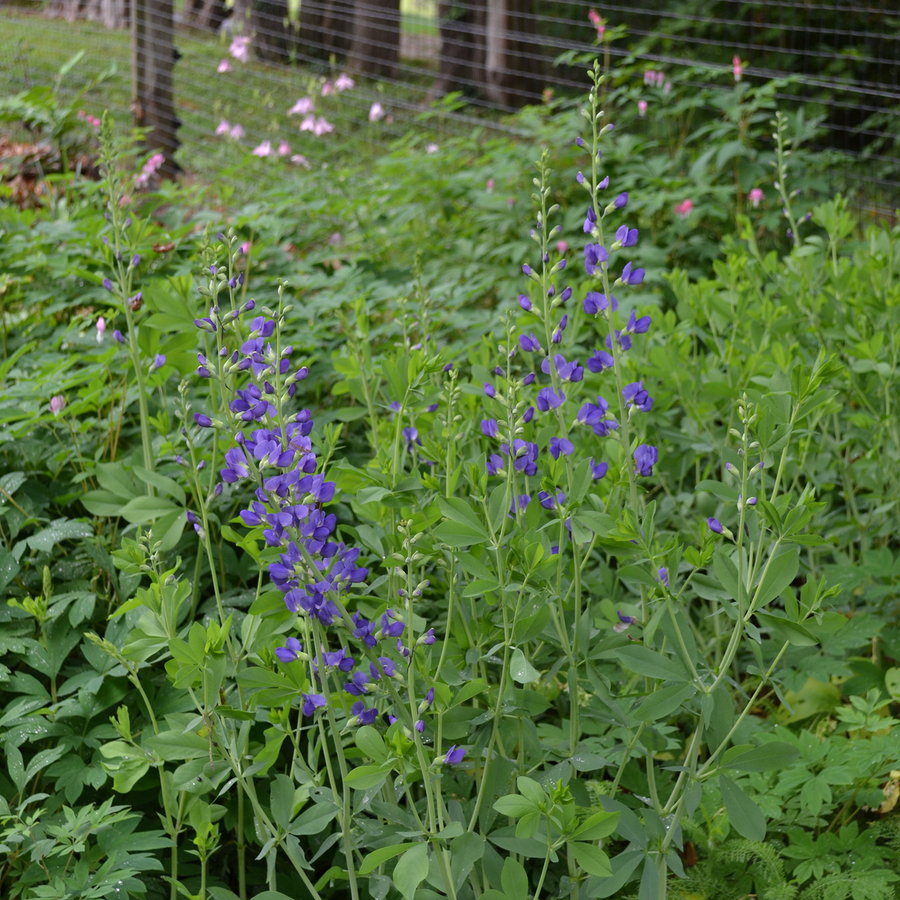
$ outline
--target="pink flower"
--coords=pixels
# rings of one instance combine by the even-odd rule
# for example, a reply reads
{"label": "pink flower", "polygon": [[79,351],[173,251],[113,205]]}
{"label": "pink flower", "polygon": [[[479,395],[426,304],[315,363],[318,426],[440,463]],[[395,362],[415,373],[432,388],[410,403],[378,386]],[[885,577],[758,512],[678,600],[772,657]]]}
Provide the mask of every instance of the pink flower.
{"label": "pink flower", "polygon": [[101,125],[101,121],[98,117],[88,116],[87,120],[95,129],[99,129]]}
{"label": "pink flower", "polygon": [[667,81],[664,86],[663,91],[665,95],[669,95],[672,89],[672,85],[671,82]]}
{"label": "pink flower", "polygon": [[377,101],[372,103],[368,115],[369,122],[376,122],[384,118],[385,112],[381,104]]}
{"label": "pink flower", "polygon": [[63,395],[57,395],[52,397],[49,404],[50,410],[54,416],[58,416],[62,411],[66,405],[66,401]]}
{"label": "pink flower", "polygon": [[252,155],[262,158],[269,157],[272,153],[272,147],[270,141],[265,140],[252,150]]}
{"label": "pink flower", "polygon": [[286,115],[307,115],[313,111],[314,107],[314,101],[308,96],[299,99],[288,111]]}
{"label": "pink flower", "polygon": [[282,140],[279,144],[277,153],[281,156],[289,156],[291,152],[291,148],[286,140]]}
{"label": "pink flower", "polygon": [[693,208],[693,202],[689,199],[685,199],[683,202],[675,206],[675,211],[682,219],[687,219]]}
{"label": "pink flower", "polygon": [[217,69],[217,73],[222,74],[227,73],[231,71],[231,67],[229,62],[227,58],[223,58],[218,65]]}
{"label": "pink flower", "polygon": [[733,72],[734,78],[736,82],[740,82],[742,77],[742,66],[740,58],[737,54],[733,58]]}
{"label": "pink flower", "polygon": [[143,188],[147,186],[150,180],[166,160],[164,154],[160,152],[155,152],[147,161],[144,165],[141,173],[135,178],[135,186],[138,188]]}
{"label": "pink flower", "polygon": [[303,120],[300,125],[300,131],[314,131],[315,127],[315,116],[311,115],[307,115]]}
{"label": "pink flower", "polygon": [[427,154],[431,154],[435,153],[439,151],[439,147],[436,143],[430,142],[425,145],[425,151]]}
{"label": "pink flower", "polygon": [[335,232],[330,235],[328,239],[328,244],[334,246],[340,244],[342,240],[342,236],[340,232]]}
{"label": "pink flower", "polygon": [[303,155],[299,154],[292,155],[290,160],[293,164],[301,166],[308,169],[311,168],[311,165],[307,159]]}
{"label": "pink flower", "polygon": [[247,63],[249,56],[250,37],[246,36],[236,36],[233,40],[229,48],[230,55],[241,63]]}
{"label": "pink flower", "polygon": [[236,124],[231,127],[229,134],[230,138],[234,140],[239,140],[246,136],[246,132],[240,124]]}
{"label": "pink flower", "polygon": [[100,316],[96,322],[97,340],[98,343],[102,342],[103,338],[106,328],[106,322],[104,317]]}
{"label": "pink flower", "polygon": [[644,85],[651,85],[655,84],[656,78],[656,72],[653,70],[647,70],[644,74]]}
{"label": "pink flower", "polygon": [[753,188],[749,193],[749,198],[754,208],[758,207],[760,202],[764,199],[764,194],[761,188]]}
{"label": "pink flower", "polygon": [[351,89],[355,86],[355,83],[351,77],[345,73],[343,73],[334,81],[334,89],[339,92]]}
{"label": "pink flower", "polygon": [[556,243],[556,250],[560,255],[564,255],[568,251],[569,247],[566,241],[561,240]]}
{"label": "pink flower", "polygon": [[494,188],[495,183],[493,178],[488,178],[486,185],[486,190],[488,193],[492,193]]}
{"label": "pink flower", "polygon": [[639,116],[642,118],[646,117],[648,106],[647,100],[638,100],[638,108]]}
{"label": "pink flower", "polygon": [[333,86],[331,82],[326,80],[323,84],[321,90],[321,96],[328,96],[332,92]]}
{"label": "pink flower", "polygon": [[602,41],[604,35],[605,27],[603,20],[595,10],[591,9],[588,13],[588,17],[592,24],[596,27],[598,39]]}
{"label": "pink flower", "polygon": [[316,119],[313,129],[314,135],[318,137],[328,133],[334,130],[334,126],[323,117],[320,117]]}
{"label": "pink flower", "polygon": [[231,127],[227,120],[223,119],[219,124],[216,129],[215,134],[218,136],[226,135],[230,133]]}
{"label": "pink flower", "polygon": [[245,255],[250,252],[251,245],[251,241],[246,241],[241,244],[241,254]]}

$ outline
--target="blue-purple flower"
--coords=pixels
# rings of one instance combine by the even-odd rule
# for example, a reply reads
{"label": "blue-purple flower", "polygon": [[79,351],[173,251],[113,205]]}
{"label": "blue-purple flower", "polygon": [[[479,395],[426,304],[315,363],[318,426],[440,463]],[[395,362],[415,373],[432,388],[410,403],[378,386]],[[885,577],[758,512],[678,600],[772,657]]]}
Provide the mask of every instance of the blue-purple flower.
{"label": "blue-purple flower", "polygon": [[640,411],[650,411],[653,404],[653,399],[643,387],[643,381],[639,381],[627,385],[623,390],[623,395],[625,403],[627,407],[633,407]]}
{"label": "blue-purple flower", "polygon": [[520,348],[525,352],[535,352],[540,351],[541,347],[537,338],[532,333],[528,335],[520,335],[518,341]]}
{"label": "blue-purple flower", "polygon": [[276,648],[275,653],[279,660],[284,663],[289,663],[298,660],[302,651],[302,645],[298,639],[294,637],[289,637],[286,641],[286,646]]}
{"label": "blue-purple flower", "polygon": [[586,362],[587,369],[595,374],[600,374],[606,369],[614,367],[614,359],[611,354],[598,348]]}
{"label": "blue-purple flower", "polygon": [[[606,311],[608,304],[607,298],[604,293],[594,292],[588,292],[583,302],[583,308],[585,313],[589,315],[594,315]],[[617,310],[619,304],[613,295],[611,301],[613,311]]]}
{"label": "blue-purple flower", "polygon": [[326,705],[326,701],[324,695],[303,693],[302,696],[303,701],[302,712],[304,716],[312,716],[317,708],[321,708]]}
{"label": "blue-purple flower", "polygon": [[538,411],[544,412],[560,407],[565,401],[565,395],[561,388],[557,394],[551,387],[544,387],[538,393],[536,403]]}
{"label": "blue-purple flower", "polygon": [[558,459],[560,455],[569,456],[574,452],[574,444],[566,438],[561,438],[553,436],[550,441],[549,450],[554,459]]}
{"label": "blue-purple flower", "polygon": [[499,426],[495,419],[491,418],[492,419],[485,419],[481,420],[481,428],[482,432],[486,437],[495,438],[499,437]]}
{"label": "blue-purple flower", "polygon": [[594,480],[600,480],[606,476],[608,469],[608,464],[605,462],[596,463],[594,458],[592,457],[590,461],[592,478]]}
{"label": "blue-purple flower", "polygon": [[651,445],[641,444],[635,450],[633,455],[636,466],[636,473],[644,477],[650,477],[653,473],[653,466],[658,462],[658,451],[657,447]]}
{"label": "blue-purple flower", "polygon": [[632,263],[630,262],[624,266],[620,279],[623,284],[632,285],[637,285],[643,282],[645,272],[643,268],[639,268],[632,270]]}
{"label": "blue-purple flower", "polygon": [[588,275],[599,274],[602,269],[602,265],[608,261],[608,253],[602,245],[598,244],[589,244],[584,247],[585,263],[585,268]]}
{"label": "blue-purple flower", "polygon": [[619,622],[613,626],[613,630],[618,633],[626,632],[630,625],[635,625],[637,621],[636,617],[624,615],[620,610],[617,610],[617,614]]}

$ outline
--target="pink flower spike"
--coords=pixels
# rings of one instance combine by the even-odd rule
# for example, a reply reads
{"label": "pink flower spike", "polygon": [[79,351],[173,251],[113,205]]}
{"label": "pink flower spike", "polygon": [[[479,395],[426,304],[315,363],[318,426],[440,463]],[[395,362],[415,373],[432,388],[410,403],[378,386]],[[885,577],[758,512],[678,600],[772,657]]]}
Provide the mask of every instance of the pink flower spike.
{"label": "pink flower spike", "polygon": [[355,83],[351,77],[345,73],[343,73],[334,81],[334,89],[339,92],[351,89],[355,86]]}
{"label": "pink flower spike", "polygon": [[642,118],[646,117],[648,106],[648,102],[645,100],[639,100],[638,103],[638,108],[639,116]]}
{"label": "pink flower spike", "polygon": [[279,144],[277,153],[281,156],[289,156],[291,153],[291,148],[286,140],[282,140]]}
{"label": "pink flower spike", "polygon": [[217,69],[217,73],[222,74],[227,73],[231,71],[231,67],[229,62],[227,58],[223,58],[218,65]]}
{"label": "pink flower spike", "polygon": [[682,219],[687,219],[693,208],[693,202],[689,199],[685,199],[683,202],[675,206],[675,211]]}
{"label": "pink flower spike", "polygon": [[66,405],[66,401],[63,395],[56,395],[50,399],[49,407],[54,416],[58,416],[62,411]]}
{"label": "pink flower spike", "polygon": [[753,188],[749,193],[749,198],[753,207],[756,209],[764,198],[764,194],[761,188]]}
{"label": "pink flower spike", "polygon": [[333,87],[332,83],[326,80],[323,84],[321,90],[321,96],[327,96],[332,93]]}
{"label": "pink flower spike", "polygon": [[368,115],[369,122],[376,122],[384,118],[385,112],[381,104],[377,101],[372,103]]}
{"label": "pink flower spike", "polygon": [[319,117],[315,122],[313,130],[314,135],[318,137],[331,132],[334,130],[334,126],[323,117]]}
{"label": "pink flower spike", "polygon": [[231,129],[229,133],[230,138],[234,140],[240,140],[246,136],[246,132],[240,124],[235,124]]}
{"label": "pink flower spike", "polygon": [[290,160],[293,164],[301,166],[308,169],[311,168],[311,164],[303,155],[299,154],[292,155]]}
{"label": "pink flower spike", "polygon": [[488,178],[486,185],[486,190],[488,193],[492,193],[494,189],[494,185],[495,183],[493,178]]}
{"label": "pink flower spike", "polygon": [[230,55],[241,63],[246,63],[249,58],[249,52],[250,38],[246,36],[236,36],[233,40],[229,48]]}
{"label": "pink flower spike", "polygon": [[314,101],[309,97],[300,98],[288,111],[286,115],[308,115],[314,110]]}
{"label": "pink flower spike", "polygon": [[269,157],[272,153],[272,147],[270,141],[265,140],[252,150],[252,155],[262,158]]}
{"label": "pink flower spike", "polygon": [[230,133],[231,127],[230,123],[227,120],[223,119],[219,124],[216,129],[215,134],[218,136],[226,135]]}
{"label": "pink flower spike", "polygon": [[106,322],[104,317],[100,316],[96,322],[97,338],[98,343],[102,342],[103,338],[106,328]]}
{"label": "pink flower spike", "polygon": [[742,64],[739,56],[735,55],[733,58],[733,72],[734,78],[736,82],[740,82],[742,77]]}

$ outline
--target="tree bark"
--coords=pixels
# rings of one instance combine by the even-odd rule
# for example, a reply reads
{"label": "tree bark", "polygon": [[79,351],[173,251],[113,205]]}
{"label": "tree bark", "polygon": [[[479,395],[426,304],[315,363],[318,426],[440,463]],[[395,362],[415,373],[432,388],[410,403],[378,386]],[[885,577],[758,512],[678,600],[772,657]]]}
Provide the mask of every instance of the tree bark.
{"label": "tree bark", "polygon": [[307,60],[327,60],[332,55],[343,60],[350,51],[354,16],[354,0],[303,0],[301,7],[300,50],[302,57]]}
{"label": "tree bark", "polygon": [[160,170],[166,176],[173,177],[180,169],[173,157],[180,144],[176,134],[180,122],[174,111],[172,77],[175,59],[173,9],[173,0],[132,0],[132,77],[133,87],[132,110],[136,126],[150,129],[144,140],[149,149],[162,151],[166,159]]}
{"label": "tree bark", "polygon": [[400,0],[356,0],[353,39],[348,69],[354,72],[373,77],[396,78],[398,73],[401,23]]}
{"label": "tree bark", "polygon": [[185,20],[188,25],[195,28],[212,31],[217,31],[227,17],[224,0],[187,0],[185,7]]}
{"label": "tree bark", "polygon": [[540,49],[534,0],[487,0],[485,66],[485,90],[489,98],[505,106],[514,107],[540,102],[545,61]]}
{"label": "tree bark", "polygon": [[290,20],[287,0],[253,0],[250,10],[250,32],[253,36],[252,46],[258,58],[273,62],[288,62],[297,47],[297,35],[295,26]]}
{"label": "tree bark", "polygon": [[461,92],[467,96],[482,93],[484,82],[486,5],[485,0],[475,0],[464,5],[458,5],[452,0],[440,0],[438,11],[441,42],[439,75],[430,92],[431,99],[453,92]]}

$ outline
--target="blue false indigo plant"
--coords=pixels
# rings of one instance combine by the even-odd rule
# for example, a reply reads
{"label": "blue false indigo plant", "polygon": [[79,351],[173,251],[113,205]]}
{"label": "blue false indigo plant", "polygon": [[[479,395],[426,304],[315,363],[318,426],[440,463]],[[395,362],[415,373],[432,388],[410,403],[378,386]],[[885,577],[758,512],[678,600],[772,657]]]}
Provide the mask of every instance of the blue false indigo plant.
{"label": "blue false indigo plant", "polygon": [[[115,614],[129,619],[126,638],[94,640],[121,665],[146,707],[153,733],[137,737],[120,715],[104,755],[121,791],[156,769],[172,857],[172,898],[180,888],[179,845],[189,828],[200,865],[200,896],[205,899],[208,862],[221,844],[217,820],[235,822],[238,895],[248,897],[248,839],[258,842],[268,887],[318,899],[332,889],[342,896],[483,898],[602,897],[637,889],[644,900],[665,898],[670,877],[683,878],[684,821],[724,813],[735,832],[758,843],[766,839],[766,818],[746,792],[745,774],[790,764],[798,752],[772,735],[755,742],[747,719],[763,691],[780,692],[777,667],[791,645],[809,646],[838,625],[822,607],[831,590],[800,563],[800,548],[822,542],[803,531],[818,508],[813,489],[782,490],[794,435],[810,413],[829,398],[821,386],[837,369],[825,357],[742,392],[722,455],[722,479],[697,482],[719,504],[688,548],[656,525],[657,507],[666,503],[666,468],[653,435],[674,415],[646,372],[652,319],[616,299],[645,278],[631,256],[639,235],[627,222],[628,194],[605,195],[601,145],[612,130],[599,107],[601,74],[595,65],[587,110],[589,171],[576,179],[587,194],[582,272],[561,257],[546,154],[534,182],[536,260],[522,267],[528,286],[504,314],[496,358],[472,354],[473,382],[444,360],[429,332],[426,303],[417,322],[400,305],[399,341],[376,362],[365,303],[339,318],[348,339],[334,369],[347,379],[334,387],[368,423],[369,461],[362,467],[338,455],[343,425],[315,429],[313,413],[300,405],[309,372],[292,342],[290,287],[282,283],[272,306],[245,299],[239,237],[232,231],[209,243],[203,274],[197,379],[182,382],[176,404],[182,443],[178,457],[191,498],[187,514],[208,563],[214,603],[201,603],[199,553],[192,588],[163,559],[154,539],[124,540],[116,564],[151,581]],[[234,545],[250,565],[250,610],[238,609],[212,547],[221,539]],[[158,655],[180,702],[153,697],[145,666]],[[134,272],[114,250],[117,297],[128,298]]]}

